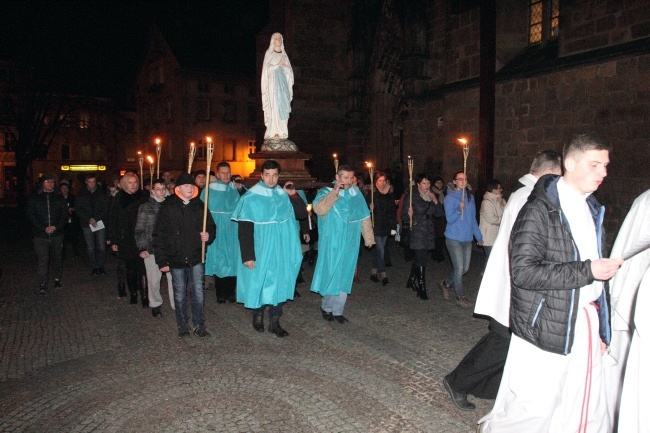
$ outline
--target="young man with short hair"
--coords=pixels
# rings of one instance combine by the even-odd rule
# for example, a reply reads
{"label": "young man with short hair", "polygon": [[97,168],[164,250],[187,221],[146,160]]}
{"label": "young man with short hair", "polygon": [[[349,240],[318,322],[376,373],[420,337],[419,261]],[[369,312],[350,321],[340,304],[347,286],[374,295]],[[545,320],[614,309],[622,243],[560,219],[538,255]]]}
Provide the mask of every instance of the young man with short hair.
{"label": "young man with short hair", "polygon": [[242,264],[238,267],[237,278],[237,301],[253,311],[253,328],[259,332],[264,332],[264,310],[269,305],[270,322],[267,330],[279,337],[288,336],[288,332],[281,327],[280,318],[284,302],[293,298],[296,278],[299,270],[302,257],[299,238],[296,234],[298,227],[293,208],[288,195],[278,184],[281,169],[280,164],[273,160],[267,160],[261,165],[261,181],[249,189],[240,199],[231,218],[239,223],[238,233]]}
{"label": "young man with short hair", "polygon": [[578,134],[564,149],[564,176],[547,174],[538,180],[527,202],[517,216],[510,238],[510,263],[511,287],[510,326],[512,334],[503,376],[493,410],[479,422],[481,432],[555,432],[566,431],[605,432],[608,427],[603,372],[603,355],[610,340],[609,310],[603,283],[615,275],[624,260],[602,258],[605,237],[602,228],[604,209],[593,195],[607,175],[610,147],[605,139],[595,134]]}
{"label": "young man with short hair", "polygon": [[[165,199],[167,191],[164,179],[156,179],[153,184],[153,190],[148,202],[142,204],[139,208],[134,232],[137,245],[140,251],[139,255],[144,261],[147,279],[148,289],[148,298],[153,317],[162,317],[161,307],[163,300],[160,291],[162,273],[155,261],[155,250],[152,243],[152,235],[158,213],[162,204]],[[174,298],[173,293],[171,272],[166,273],[169,297],[172,308],[174,308]]]}

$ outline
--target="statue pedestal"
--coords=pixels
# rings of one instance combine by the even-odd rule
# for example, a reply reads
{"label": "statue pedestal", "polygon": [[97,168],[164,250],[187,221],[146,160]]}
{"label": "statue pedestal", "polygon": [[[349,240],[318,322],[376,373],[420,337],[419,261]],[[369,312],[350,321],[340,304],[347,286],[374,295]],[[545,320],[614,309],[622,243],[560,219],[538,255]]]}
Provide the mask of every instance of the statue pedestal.
{"label": "statue pedestal", "polygon": [[281,165],[280,183],[283,184],[287,181],[291,180],[295,185],[297,189],[306,189],[312,186],[316,179],[309,174],[305,167],[305,161],[310,159],[312,155],[296,151],[263,151],[255,153],[249,154],[249,157],[255,161],[255,171],[246,178],[246,184],[250,186],[260,180],[261,176],[261,167],[266,160],[275,160]]}

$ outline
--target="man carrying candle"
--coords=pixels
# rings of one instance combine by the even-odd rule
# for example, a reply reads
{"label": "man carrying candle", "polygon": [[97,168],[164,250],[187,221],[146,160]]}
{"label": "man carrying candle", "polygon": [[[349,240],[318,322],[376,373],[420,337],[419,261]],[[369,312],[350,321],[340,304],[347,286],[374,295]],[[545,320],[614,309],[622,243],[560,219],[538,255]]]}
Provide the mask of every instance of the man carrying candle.
{"label": "man carrying candle", "polygon": [[359,238],[362,233],[366,247],[371,247],[375,242],[368,206],[362,193],[352,182],[355,175],[353,169],[346,165],[340,165],[336,177],[336,184],[332,187],[325,187],[320,190],[314,200],[314,212],[318,215],[319,237],[319,254],[312,282],[311,291],[322,294],[321,312],[324,319],[328,321],[336,320],[340,325],[348,321],[343,315],[346,300],[351,291],[359,249]]}
{"label": "man carrying candle", "polygon": [[208,187],[203,190],[200,195],[201,200],[205,201],[206,190],[209,194],[208,207],[217,228],[216,240],[207,248],[205,267],[206,286],[211,283],[215,286],[217,303],[236,302],[236,281],[237,269],[241,261],[238,237],[238,224],[231,220],[231,215],[236,207],[240,197],[245,191],[237,188],[231,180],[231,168],[227,162],[221,162],[217,165],[216,180],[211,182]]}
{"label": "man carrying candle", "polygon": [[253,311],[253,328],[258,332],[264,332],[264,311],[268,305],[270,320],[268,331],[279,337],[288,336],[288,332],[279,325],[283,305],[286,300],[293,299],[296,279],[301,264],[301,252],[299,239],[296,235],[298,227],[288,193],[277,185],[281,169],[280,164],[273,160],[266,160],[261,167],[261,181],[249,189],[240,199],[231,218],[239,223],[238,234],[242,262],[237,269],[237,301]]}
{"label": "man carrying candle", "polygon": [[179,337],[186,338],[190,336],[189,318],[187,312],[187,291],[189,287],[192,298],[192,332],[199,337],[206,337],[210,335],[206,328],[203,311],[204,299],[204,283],[205,267],[202,261],[202,242],[210,244],[215,240],[216,227],[212,217],[207,218],[206,231],[203,231],[203,205],[198,198],[198,190],[190,173],[182,173],[176,182],[175,195],[170,196],[161,204],[153,231],[152,242],[155,253],[155,260],[161,272],[171,272],[172,276],[176,319]]}

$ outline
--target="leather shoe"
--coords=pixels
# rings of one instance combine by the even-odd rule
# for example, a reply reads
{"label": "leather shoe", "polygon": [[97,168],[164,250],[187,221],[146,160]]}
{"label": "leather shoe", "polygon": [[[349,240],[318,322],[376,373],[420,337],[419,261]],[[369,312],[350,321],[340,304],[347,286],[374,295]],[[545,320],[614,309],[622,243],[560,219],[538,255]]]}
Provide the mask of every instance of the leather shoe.
{"label": "leather shoe", "polygon": [[162,317],[161,307],[153,307],[152,310],[152,316],[155,317]]}
{"label": "leather shoe", "polygon": [[339,324],[343,324],[349,320],[342,315],[339,316],[333,316],[333,319],[339,323]]}
{"label": "leather shoe", "polygon": [[372,282],[379,283],[380,281],[377,275],[378,274],[371,274],[370,279]]}
{"label": "leather shoe", "polygon": [[475,409],[475,405],[467,400],[467,395],[459,393],[453,390],[450,385],[446,376],[443,380],[443,384],[445,388],[449,393],[452,400],[458,409],[467,411]]}
{"label": "leather shoe", "polygon": [[384,277],[381,281],[381,282],[383,286],[387,286],[389,283],[389,281],[387,277]]}
{"label": "leather shoe", "polygon": [[264,313],[259,311],[255,311],[253,314],[253,327],[255,331],[260,332],[264,332],[264,322],[263,324]]}
{"label": "leather shoe", "polygon": [[333,315],[331,312],[327,312],[321,308],[321,311],[323,319],[327,321],[333,321],[334,319]]}

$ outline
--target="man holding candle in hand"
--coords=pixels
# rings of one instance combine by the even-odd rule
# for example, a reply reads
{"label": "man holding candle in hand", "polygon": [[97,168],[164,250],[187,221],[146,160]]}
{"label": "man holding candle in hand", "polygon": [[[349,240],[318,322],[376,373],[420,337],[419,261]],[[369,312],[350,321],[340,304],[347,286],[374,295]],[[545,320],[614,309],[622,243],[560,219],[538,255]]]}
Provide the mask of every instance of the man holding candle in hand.
{"label": "man holding candle in hand", "polygon": [[217,233],[215,241],[207,248],[205,267],[206,280],[210,280],[215,287],[217,303],[236,302],[236,281],[237,269],[241,261],[238,237],[238,224],[231,220],[231,216],[241,196],[246,191],[237,188],[231,180],[231,167],[225,160],[217,165],[216,181],[210,183],[200,194],[201,201],[205,201],[206,193],[209,193],[208,208],[217,227]]}
{"label": "man holding candle in hand", "polygon": [[179,176],[175,190],[175,195],[168,197],[160,206],[152,236],[152,242],[155,253],[155,260],[161,272],[171,272],[172,276],[176,318],[179,336],[185,338],[190,336],[189,319],[187,312],[187,289],[191,290],[192,302],[192,311],[193,333],[200,337],[206,337],[210,335],[205,326],[203,310],[204,298],[204,263],[202,263],[202,242],[210,244],[215,240],[216,227],[212,217],[208,217],[205,231],[203,231],[203,204],[198,198],[199,193],[191,174],[184,173]]}
{"label": "man holding candle in hand", "polygon": [[336,184],[332,187],[325,187],[320,190],[314,200],[314,212],[318,215],[319,237],[319,254],[313,279],[311,291],[322,294],[321,314],[326,321],[336,320],[340,325],[348,321],[343,315],[347,295],[351,293],[352,284],[359,250],[359,238],[362,233],[366,247],[371,247],[375,242],[368,206],[362,193],[352,182],[355,175],[353,169],[346,165],[340,165],[336,177]]}

